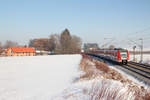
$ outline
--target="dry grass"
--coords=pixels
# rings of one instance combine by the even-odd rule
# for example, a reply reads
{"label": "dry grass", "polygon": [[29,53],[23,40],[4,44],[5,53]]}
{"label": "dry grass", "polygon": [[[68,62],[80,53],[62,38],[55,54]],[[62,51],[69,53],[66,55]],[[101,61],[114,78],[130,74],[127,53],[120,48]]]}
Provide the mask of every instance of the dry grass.
{"label": "dry grass", "polygon": [[102,80],[99,86],[99,84],[93,84],[91,91],[92,95],[90,96],[90,100],[103,100],[101,99],[106,100],[127,100],[125,99],[134,100],[132,99],[134,98],[132,94],[130,97],[130,92],[126,90],[128,89],[124,87],[123,87],[119,84],[116,83],[115,85],[112,81],[104,80]]}
{"label": "dry grass", "polygon": [[89,77],[93,76],[95,77],[99,76],[103,77],[107,79],[120,80],[122,81],[120,82],[126,82],[130,80],[121,80],[125,78],[119,73],[113,69],[112,70],[109,66],[108,68],[108,65],[104,63],[93,59],[89,56],[85,55],[83,55],[83,59],[81,61],[80,66],[81,70],[85,72],[84,78],[85,76],[86,78]]}

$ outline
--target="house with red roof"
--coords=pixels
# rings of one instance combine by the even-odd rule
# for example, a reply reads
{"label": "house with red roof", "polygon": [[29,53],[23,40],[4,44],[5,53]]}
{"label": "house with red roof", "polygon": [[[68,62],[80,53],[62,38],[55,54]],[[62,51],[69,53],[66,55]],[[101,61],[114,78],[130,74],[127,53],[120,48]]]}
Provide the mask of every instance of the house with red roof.
{"label": "house with red roof", "polygon": [[6,51],[6,56],[35,56],[35,54],[36,52],[34,48],[28,47],[11,47],[13,48],[8,48]]}

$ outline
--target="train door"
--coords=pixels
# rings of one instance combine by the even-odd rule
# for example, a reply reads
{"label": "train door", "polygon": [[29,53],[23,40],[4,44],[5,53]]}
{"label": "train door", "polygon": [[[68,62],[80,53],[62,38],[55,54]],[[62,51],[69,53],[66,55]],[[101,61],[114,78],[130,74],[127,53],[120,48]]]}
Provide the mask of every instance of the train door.
{"label": "train door", "polygon": [[122,64],[127,64],[127,59],[128,57],[127,50],[120,50],[121,60],[122,60]]}

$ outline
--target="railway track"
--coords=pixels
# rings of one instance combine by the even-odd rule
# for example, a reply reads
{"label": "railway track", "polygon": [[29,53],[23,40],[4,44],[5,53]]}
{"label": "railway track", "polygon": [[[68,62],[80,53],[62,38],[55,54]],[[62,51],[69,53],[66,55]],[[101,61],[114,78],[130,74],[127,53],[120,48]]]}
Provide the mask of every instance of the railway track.
{"label": "railway track", "polygon": [[132,62],[128,62],[128,64],[126,65],[122,65],[122,66],[132,72],[137,76],[135,77],[141,80],[147,84],[149,84],[150,86],[150,66],[148,65],[146,65],[138,63]]}
{"label": "railway track", "polygon": [[139,63],[131,61],[128,63],[135,65],[140,66],[146,69],[149,69],[150,71],[150,65]]}
{"label": "railway track", "polygon": [[97,55],[89,55],[91,56],[99,58],[100,60],[104,60],[114,65],[116,65],[120,67],[121,70],[122,68],[124,72],[125,71],[133,76],[141,81],[142,81],[148,85],[150,86],[150,65],[147,65],[134,62],[130,61],[130,63],[129,61],[127,65],[118,65],[114,62],[108,59],[106,59]]}

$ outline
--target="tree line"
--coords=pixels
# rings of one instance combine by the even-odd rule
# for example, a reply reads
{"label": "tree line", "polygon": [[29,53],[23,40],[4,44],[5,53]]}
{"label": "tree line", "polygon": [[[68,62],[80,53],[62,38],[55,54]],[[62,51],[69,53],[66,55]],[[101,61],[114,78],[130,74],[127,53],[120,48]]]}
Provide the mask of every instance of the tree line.
{"label": "tree line", "polygon": [[0,55],[4,50],[5,49],[6,49],[10,47],[17,47],[18,45],[18,43],[13,41],[7,40],[3,46],[1,42],[0,43]]}
{"label": "tree line", "polygon": [[71,35],[68,29],[66,29],[60,34],[52,34],[48,37],[50,38],[33,39],[29,41],[29,47],[33,47],[38,50],[49,51],[56,53],[64,53],[62,54],[71,53],[79,53],[81,50],[82,41],[81,41],[80,37],[73,35]]}
{"label": "tree line", "polygon": [[[74,53],[80,53],[81,49],[82,42],[80,37],[73,35],[71,35],[68,29],[66,29],[60,34],[52,34],[47,38],[41,38],[31,39],[29,42],[28,47],[32,47],[36,49],[36,50],[43,51],[49,51],[55,53],[67,54]],[[6,41],[4,45],[2,45],[1,41],[0,44],[0,53],[5,49],[9,48],[10,47],[20,47],[18,43],[13,41]],[[27,47],[26,44],[25,47]]]}

